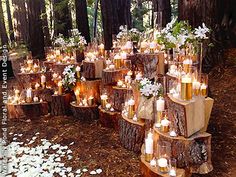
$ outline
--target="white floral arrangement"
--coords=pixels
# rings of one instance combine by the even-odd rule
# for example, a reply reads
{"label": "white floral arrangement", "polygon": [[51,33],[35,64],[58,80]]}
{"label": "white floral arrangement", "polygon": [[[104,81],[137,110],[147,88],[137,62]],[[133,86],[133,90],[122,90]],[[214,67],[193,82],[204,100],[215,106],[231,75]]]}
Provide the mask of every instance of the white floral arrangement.
{"label": "white floral arrangement", "polygon": [[73,89],[73,88],[76,84],[77,79],[76,76],[76,66],[72,65],[70,65],[66,67],[65,68],[62,74],[63,74],[63,78],[62,81],[63,87],[66,89],[64,90],[68,90]]}
{"label": "white floral arrangement", "polygon": [[68,38],[67,47],[73,48],[77,48],[81,50],[83,50],[85,46],[87,43],[85,39],[81,34],[78,29],[72,29],[71,32],[71,37]]}
{"label": "white floral arrangement", "polygon": [[191,43],[191,44],[195,44],[200,42],[203,40],[208,38],[207,35],[210,31],[203,22],[202,27],[200,25],[198,28],[192,29],[192,28],[187,22],[183,21],[177,21],[177,18],[173,18],[172,21],[167,24],[166,27],[159,32],[155,33],[157,34],[157,40],[159,44],[163,44],[164,45],[166,49],[177,48],[182,48]]}
{"label": "white floral arrangement", "polygon": [[125,26],[121,26],[119,27],[120,31],[117,35],[118,36],[116,36],[118,40],[129,40],[138,42],[141,35],[141,33],[138,29],[134,28],[133,28],[129,30],[128,29],[126,25]]}
{"label": "white floral arrangement", "polygon": [[61,47],[65,47],[67,45],[66,40],[65,40],[63,35],[61,34],[59,34],[54,40],[53,44],[55,45],[53,46]]}
{"label": "white floral arrangement", "polygon": [[139,87],[141,95],[146,96],[144,97],[150,98],[154,96],[160,95],[162,89],[162,85],[159,83],[154,83],[148,79],[147,78],[143,78],[140,82],[140,86]]}

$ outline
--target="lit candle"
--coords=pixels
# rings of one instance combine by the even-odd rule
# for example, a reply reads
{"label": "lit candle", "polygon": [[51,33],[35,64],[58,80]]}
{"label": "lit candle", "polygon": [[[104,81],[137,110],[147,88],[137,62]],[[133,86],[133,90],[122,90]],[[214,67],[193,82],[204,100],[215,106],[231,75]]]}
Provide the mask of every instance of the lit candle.
{"label": "lit candle", "polygon": [[156,160],[154,159],[153,158],[150,162],[150,164],[152,167],[156,167]]}
{"label": "lit candle", "polygon": [[34,102],[38,102],[39,100],[39,98],[35,96],[34,96],[33,100]]}
{"label": "lit candle", "polygon": [[117,53],[114,57],[114,64],[116,69],[120,69],[121,65],[121,56],[118,54]]}
{"label": "lit candle", "polygon": [[56,56],[59,56],[60,54],[60,50],[56,50],[55,52]]}
{"label": "lit candle", "polygon": [[132,53],[132,42],[131,41],[127,41],[125,47],[127,51],[129,54]]}
{"label": "lit candle", "polygon": [[79,104],[80,102],[80,95],[79,97],[80,93],[80,88],[79,88],[77,89],[76,89],[75,93],[76,99],[76,103]]}
{"label": "lit candle", "polygon": [[87,99],[86,98],[82,100],[83,107],[84,106],[88,106]]}
{"label": "lit candle", "polygon": [[166,158],[162,158],[158,159],[159,172],[160,171],[162,173],[167,173],[168,171],[168,162]]}
{"label": "lit candle", "polygon": [[131,70],[129,70],[127,74],[128,76],[132,76],[132,74],[133,74]]}
{"label": "lit candle", "polygon": [[29,70],[31,70],[33,66],[33,60],[29,59],[28,58],[27,63]]}
{"label": "lit candle", "polygon": [[201,89],[201,95],[205,97],[207,96],[207,85],[203,83],[201,86],[200,91]]}
{"label": "lit candle", "polygon": [[150,53],[154,53],[155,49],[156,49],[157,43],[154,41],[152,41],[149,46],[150,48]]}
{"label": "lit candle", "polygon": [[193,88],[193,92],[195,96],[198,96],[199,95],[200,87],[201,86],[200,82],[199,82],[196,80],[193,81],[193,86],[192,86]]}
{"label": "lit candle", "polygon": [[115,69],[115,65],[113,64],[111,64],[110,66],[109,64],[109,68],[110,70],[114,70]]}
{"label": "lit candle", "polygon": [[183,69],[185,73],[189,73],[191,70],[192,60],[191,59],[187,59],[183,61]]}
{"label": "lit candle", "polygon": [[131,76],[130,75],[126,75],[125,78],[125,82],[127,83],[131,83]]}
{"label": "lit candle", "polygon": [[182,77],[181,84],[181,99],[186,100],[188,101],[192,99],[192,80],[187,74],[186,76]]}
{"label": "lit candle", "polygon": [[111,104],[109,103],[106,104],[106,109],[109,110],[110,110],[111,106]]}
{"label": "lit candle", "polygon": [[91,95],[88,99],[88,104],[89,106],[93,106],[94,104],[94,97],[92,96]]}
{"label": "lit candle", "polygon": [[43,75],[41,77],[41,82],[42,88],[45,88],[46,86],[46,77],[47,76]]}
{"label": "lit candle", "polygon": [[38,72],[39,70],[39,65],[38,65],[35,63],[33,67],[34,72]]}
{"label": "lit candle", "polygon": [[121,58],[124,60],[128,59],[127,58],[127,53],[126,52],[122,52],[121,54]]}
{"label": "lit candle", "polygon": [[138,72],[135,78],[136,81],[140,81],[142,78],[142,74],[139,72]]}
{"label": "lit candle", "polygon": [[20,90],[17,89],[13,92],[15,92],[15,97],[19,97],[20,95]]}
{"label": "lit candle", "polygon": [[76,69],[77,78],[80,78],[80,73],[81,69],[80,66],[77,66]]}
{"label": "lit candle", "polygon": [[141,48],[140,52],[143,53],[146,49],[148,45],[149,44],[145,41],[142,41],[140,47]]}
{"label": "lit candle", "polygon": [[134,115],[135,109],[135,102],[133,98],[131,98],[130,100],[129,98],[127,105],[128,103],[128,118],[132,119]]}
{"label": "lit candle", "polygon": [[26,100],[28,103],[32,102],[32,88],[30,88],[26,90]]}
{"label": "lit candle", "polygon": [[35,88],[37,91],[40,86],[40,84],[38,83],[35,84]]}
{"label": "lit candle", "polygon": [[102,108],[105,108],[106,106],[107,101],[108,97],[106,94],[102,94],[104,95],[101,95],[101,104]]}
{"label": "lit candle", "polygon": [[118,87],[122,87],[123,85],[123,81],[121,80],[120,79],[117,83],[117,84]]}
{"label": "lit candle", "polygon": [[150,132],[149,132],[146,139],[145,140],[145,160],[149,162],[152,160],[153,156],[153,134]]}
{"label": "lit candle", "polygon": [[58,83],[58,95],[62,95],[62,82],[60,80]]}
{"label": "lit candle", "polygon": [[170,169],[169,173],[170,177],[176,177],[176,170],[174,169]]}
{"label": "lit candle", "polygon": [[156,102],[157,117],[156,123],[156,127],[158,127],[158,129],[161,125],[161,121],[163,117],[163,112],[165,109],[165,102],[163,98],[161,97],[159,97],[159,98]]}
{"label": "lit candle", "polygon": [[173,130],[171,131],[170,131],[169,135],[172,137],[176,137],[177,135],[175,131]]}
{"label": "lit candle", "polygon": [[165,117],[161,122],[161,124],[162,132],[166,133],[169,132],[169,127],[170,121]]}

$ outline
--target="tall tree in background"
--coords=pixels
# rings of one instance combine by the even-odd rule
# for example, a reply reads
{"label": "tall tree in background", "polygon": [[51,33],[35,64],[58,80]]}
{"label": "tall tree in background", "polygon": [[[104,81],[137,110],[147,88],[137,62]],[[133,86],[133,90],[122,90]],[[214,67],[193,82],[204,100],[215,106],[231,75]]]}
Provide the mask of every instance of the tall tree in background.
{"label": "tall tree in background", "polygon": [[28,0],[28,9],[29,27],[29,48],[31,52],[32,50],[32,55],[33,57],[41,59],[44,58],[44,36],[42,26],[42,21],[40,17],[41,13],[41,0]]}
{"label": "tall tree in background", "polygon": [[8,39],[6,31],[5,23],[4,18],[2,6],[2,0],[0,0],[0,31],[1,43],[4,44],[8,44]]}
{"label": "tall tree in background", "polygon": [[97,23],[98,9],[99,0],[97,0],[95,1],[94,10],[93,25],[93,38],[96,38],[97,34]]}
{"label": "tall tree in background", "polygon": [[58,35],[60,33],[67,37],[69,36],[69,30],[72,29],[72,23],[71,14],[69,8],[69,0],[54,0],[54,4],[53,2],[54,8],[54,23],[55,35]]}
{"label": "tall tree in background", "polygon": [[[171,21],[171,7],[170,0],[153,0],[152,3],[153,1],[154,12],[157,12],[156,24],[157,24],[161,27],[165,27],[167,23]],[[155,20],[155,17],[154,18]]]}
{"label": "tall tree in background", "polygon": [[132,25],[131,22],[131,11],[130,13],[131,5],[131,0],[117,0],[117,6],[116,4],[118,15],[119,26],[123,25],[127,25],[128,29],[130,29]]}
{"label": "tall tree in background", "polygon": [[203,70],[208,71],[216,64],[222,62],[222,56],[224,48],[228,47],[231,45],[235,44],[236,34],[230,31],[236,29],[236,1],[232,0],[228,0],[224,1],[220,0],[214,0],[208,1],[194,0],[190,1],[186,0],[179,0],[178,4],[179,20],[188,20],[190,24],[194,27],[200,26],[203,22],[211,29],[211,34],[210,38],[207,43],[213,42],[214,47],[208,47],[204,42],[203,53]]}
{"label": "tall tree in background", "polygon": [[28,39],[28,25],[27,14],[26,9],[25,0],[12,0],[12,2],[14,9],[13,15],[14,21],[14,25],[15,37],[16,41],[24,41],[22,42],[27,43]]}
{"label": "tall tree in background", "polygon": [[92,40],[90,38],[89,25],[88,20],[87,5],[86,0],[75,0],[76,14],[76,22],[78,29],[85,38],[88,43]]}
{"label": "tall tree in background", "polygon": [[113,23],[113,15],[112,2],[109,0],[101,0],[101,8],[102,16],[103,32],[105,45],[105,49],[107,50],[111,49],[112,45],[112,39]]}
{"label": "tall tree in background", "polygon": [[43,29],[44,37],[45,46],[51,46],[51,39],[49,31],[48,23],[47,18],[46,7],[45,0],[41,0],[41,8],[40,6],[41,10],[41,14],[42,24]]}
{"label": "tall tree in background", "polygon": [[8,24],[9,28],[10,40],[13,41],[14,41],[14,33],[12,20],[10,6],[9,0],[6,0],[6,8],[7,12]]}

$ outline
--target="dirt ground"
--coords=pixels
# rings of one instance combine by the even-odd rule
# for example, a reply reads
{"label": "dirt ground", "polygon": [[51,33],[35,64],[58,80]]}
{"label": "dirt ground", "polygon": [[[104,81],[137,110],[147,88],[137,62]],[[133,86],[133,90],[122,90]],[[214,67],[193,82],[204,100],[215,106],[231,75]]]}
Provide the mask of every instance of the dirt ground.
{"label": "dirt ground", "polygon": [[[24,134],[18,139],[26,143],[26,139],[31,139],[34,134],[39,132],[39,138],[45,138],[55,143],[59,143],[63,145],[68,145],[72,142],[75,143],[69,147],[73,152],[74,161],[63,159],[64,162],[75,169],[86,167],[90,170],[100,168],[104,171],[99,176],[120,176],[129,177],[140,176],[139,155],[125,149],[120,145],[118,133],[111,129],[105,128],[100,126],[99,122],[85,123],[79,121],[72,117],[45,117],[27,122],[25,120],[9,121],[8,124],[8,132],[16,133],[20,133]],[[233,177],[236,172],[236,96],[236,59],[235,50],[229,55],[227,56],[228,60],[224,67],[220,66],[213,69],[209,77],[210,95],[215,101],[208,129],[208,132],[212,134],[212,159],[214,170],[206,175],[192,175],[195,177]],[[14,135],[9,135],[8,140],[12,141]],[[36,139],[33,145],[37,145],[40,139]],[[10,83],[15,83],[15,80],[11,80]],[[82,176],[89,176],[89,174],[85,174]]]}

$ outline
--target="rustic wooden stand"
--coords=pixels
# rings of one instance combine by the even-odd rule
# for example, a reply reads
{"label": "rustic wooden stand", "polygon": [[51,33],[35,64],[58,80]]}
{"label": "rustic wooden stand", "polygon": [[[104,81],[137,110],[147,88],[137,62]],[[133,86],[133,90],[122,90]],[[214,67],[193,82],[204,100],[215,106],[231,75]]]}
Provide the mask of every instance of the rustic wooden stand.
{"label": "rustic wooden stand", "polygon": [[[149,164],[151,163],[146,162],[145,159],[144,155],[141,155],[141,160],[140,164],[141,168],[141,173],[143,177],[169,177],[169,176],[168,172],[167,174],[163,174],[158,171],[157,167],[153,167]],[[190,175],[187,175],[184,169],[177,169],[176,173],[176,177],[190,177]]]}
{"label": "rustic wooden stand", "polygon": [[71,95],[69,94],[65,94],[61,95],[52,95],[51,110],[51,115],[55,116],[68,115],[70,114],[70,109]]}
{"label": "rustic wooden stand", "polygon": [[189,137],[202,129],[206,126],[204,122],[208,123],[209,118],[210,114],[213,103],[213,99],[200,97],[195,98],[195,100],[191,101],[182,101],[172,97],[173,96],[169,95],[165,97],[166,104],[168,109],[168,118],[172,121],[175,128],[178,134],[185,137]]}
{"label": "rustic wooden stand", "polygon": [[7,104],[8,114],[8,118],[11,119],[28,118],[34,119],[44,115],[48,114],[48,106],[47,102],[34,102],[30,103],[14,104]]}
{"label": "rustic wooden stand", "polygon": [[211,161],[211,134],[207,133],[196,133],[192,136],[188,138],[184,138],[183,136],[171,137],[168,133],[164,133],[159,130],[160,129],[154,128],[155,133],[154,135],[154,139],[159,142],[167,142],[171,144],[171,151],[172,157],[176,159],[177,161],[177,167],[187,169],[192,173],[206,174],[213,170],[212,164]]}
{"label": "rustic wooden stand", "polygon": [[80,106],[75,102],[71,102],[70,104],[73,116],[78,119],[83,121],[87,121],[96,120],[99,118],[98,106],[97,105],[87,106]]}
{"label": "rustic wooden stand", "polygon": [[122,79],[122,75],[127,73],[128,71],[127,69],[111,70],[109,70],[103,69],[102,76],[102,83],[105,85],[114,85],[112,86],[116,85],[117,81]]}
{"label": "rustic wooden stand", "polygon": [[113,128],[118,131],[119,130],[118,123],[119,120],[121,116],[121,113],[120,112],[112,111],[114,112],[109,111],[105,111],[107,110],[101,108],[101,106],[98,107],[99,111],[99,119],[102,126],[110,128]]}
{"label": "rustic wooden stand", "polygon": [[95,77],[95,64],[93,62],[89,62],[83,61],[83,76],[87,79],[94,79]]}
{"label": "rustic wooden stand", "polygon": [[144,141],[145,133],[144,122],[136,122],[132,120],[127,118],[126,118],[123,114],[119,120],[119,135],[122,146],[123,146],[127,149],[135,152],[138,153],[141,151],[141,148]]}
{"label": "rustic wooden stand", "polygon": [[122,111],[122,105],[125,101],[126,95],[130,93],[131,95],[132,93],[132,89],[123,88],[115,86],[113,86],[113,93],[114,99],[113,97],[114,109],[116,109],[118,111]]}
{"label": "rustic wooden stand", "polygon": [[34,88],[33,93],[33,95],[39,97],[41,99],[43,99],[43,101],[50,102],[52,101],[53,90],[51,89],[44,88],[46,89],[44,89],[40,88],[36,90]]}

